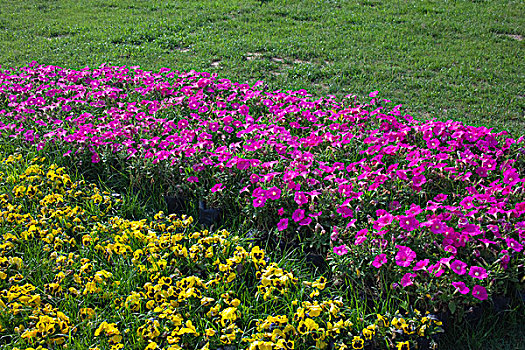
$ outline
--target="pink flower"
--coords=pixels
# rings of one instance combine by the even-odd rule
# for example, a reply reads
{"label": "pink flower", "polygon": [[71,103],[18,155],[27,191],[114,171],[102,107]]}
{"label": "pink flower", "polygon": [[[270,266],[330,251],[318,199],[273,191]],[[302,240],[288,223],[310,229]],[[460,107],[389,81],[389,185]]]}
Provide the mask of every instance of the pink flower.
{"label": "pink flower", "polygon": [[472,290],[472,296],[481,301],[482,301],[486,300],[488,297],[487,290],[483,287],[479,285],[475,285]]}
{"label": "pink flower", "polygon": [[278,188],[274,186],[267,190],[267,192],[268,198],[272,200],[276,200],[280,198],[281,194],[281,189]]}
{"label": "pink flower", "polygon": [[442,202],[446,200],[448,196],[449,195],[443,194],[441,193],[434,197],[434,200],[440,202]]}
{"label": "pink flower", "polygon": [[99,155],[97,154],[99,153],[93,152],[92,155],[92,163],[97,163],[101,161],[101,159]]}
{"label": "pink flower", "polygon": [[223,189],[223,184],[221,183],[219,183],[215,185],[211,188],[211,192],[214,193],[218,191],[222,191]]}
{"label": "pink flower", "polygon": [[452,282],[451,284],[455,287],[458,292],[464,295],[468,293],[469,293],[470,289],[466,286],[464,282]]}
{"label": "pink flower", "polygon": [[415,273],[406,273],[402,278],[400,282],[400,284],[404,287],[405,287],[409,286],[413,284],[412,277],[414,277],[418,275]]}
{"label": "pink flower", "polygon": [[440,220],[437,219],[433,221],[431,226],[430,227],[431,232],[432,232],[435,234],[442,234],[447,228],[446,224],[445,224]]}
{"label": "pink flower", "polygon": [[408,267],[416,257],[416,253],[413,251],[408,247],[398,245],[395,247],[399,249],[399,250],[395,257],[396,263],[399,266],[404,267]]}
{"label": "pink flower", "polygon": [[406,215],[411,216],[415,216],[421,213],[422,211],[421,207],[418,205],[412,203],[410,209],[409,209],[406,211],[405,212]]}
{"label": "pink flower", "polygon": [[516,170],[517,169],[511,168],[504,172],[504,177],[503,182],[507,184],[512,186],[519,182],[520,180],[519,176]]}
{"label": "pink flower", "polygon": [[242,170],[248,169],[250,167],[251,163],[249,160],[239,158],[237,161],[237,169]]}
{"label": "pink flower", "polygon": [[419,176],[414,176],[412,179],[413,185],[417,187],[421,187],[422,185],[426,183],[426,179],[424,175],[417,175]]}
{"label": "pink flower", "polygon": [[256,207],[256,208],[265,206],[266,200],[266,198],[265,198],[258,197],[253,200],[253,206]]}
{"label": "pink flower", "polygon": [[376,256],[372,264],[374,267],[379,268],[384,264],[387,262],[386,254],[380,254]]}
{"label": "pink flower", "polygon": [[464,275],[466,272],[467,264],[459,260],[456,260],[450,264],[450,268],[457,274],[460,275]]}
{"label": "pink flower", "polygon": [[281,231],[285,230],[288,226],[288,221],[290,221],[286,218],[282,218],[277,225],[278,230]]}
{"label": "pink flower", "polygon": [[297,222],[303,219],[304,217],[304,210],[300,209],[296,209],[292,215],[292,219],[296,222]]}
{"label": "pink flower", "polygon": [[294,198],[295,202],[300,206],[303,204],[305,204],[308,202],[308,198],[307,197],[303,192],[296,192]]}
{"label": "pink flower", "polygon": [[506,238],[505,240],[509,248],[517,252],[521,252],[523,249],[523,245],[519,243],[519,242],[512,238]]}
{"label": "pink flower", "polygon": [[300,226],[305,226],[309,225],[312,221],[313,220],[309,217],[306,217],[302,219],[299,223]]}
{"label": "pink flower", "polygon": [[476,170],[476,174],[477,172],[478,176],[483,177],[487,177],[488,175],[488,169],[485,167],[479,167]]}
{"label": "pink flower", "polygon": [[191,183],[198,183],[199,181],[198,177],[192,176],[191,176],[187,178],[187,181]]}
{"label": "pink flower", "polygon": [[361,245],[365,240],[366,242],[367,237],[366,235],[364,236],[358,236],[355,241],[354,244],[357,245]]}
{"label": "pink flower", "polygon": [[250,177],[250,181],[251,183],[255,183],[259,181],[259,176],[256,174],[251,174]]}
{"label": "pink flower", "polygon": [[337,246],[333,248],[334,253],[340,256],[344,255],[348,253],[348,249],[346,245],[340,245],[342,246]]}
{"label": "pink flower", "polygon": [[353,211],[349,207],[345,205],[342,205],[337,208],[336,212],[342,215],[343,218],[352,217],[353,217]]}
{"label": "pink flower", "polygon": [[471,278],[476,278],[482,280],[486,278],[487,277],[487,273],[485,269],[481,267],[477,266],[472,266],[469,271],[469,276],[473,277]]}
{"label": "pink flower", "polygon": [[413,216],[401,216],[400,215],[399,220],[400,227],[407,231],[411,232],[418,228],[419,224],[420,224],[418,220]]}
{"label": "pink flower", "polygon": [[430,265],[426,268],[428,272],[436,277],[440,277],[445,272],[443,268],[441,268],[441,266],[439,262],[435,263],[437,264]]}
{"label": "pink flower", "polygon": [[282,206],[279,210],[278,208],[278,215],[281,216],[284,214],[284,209]]}
{"label": "pink flower", "polygon": [[413,269],[413,271],[415,271],[424,270],[427,265],[428,265],[429,261],[429,259],[425,259],[423,260],[417,261]]}

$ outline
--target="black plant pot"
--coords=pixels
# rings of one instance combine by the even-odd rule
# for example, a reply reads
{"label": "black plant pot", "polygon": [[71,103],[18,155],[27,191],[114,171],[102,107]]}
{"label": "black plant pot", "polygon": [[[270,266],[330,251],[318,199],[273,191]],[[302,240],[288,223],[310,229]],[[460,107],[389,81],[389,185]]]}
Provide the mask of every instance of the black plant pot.
{"label": "black plant pot", "polygon": [[190,214],[186,212],[187,210],[188,205],[188,201],[187,199],[183,197],[171,196],[164,196],[164,199],[166,203],[167,207],[167,214],[175,214],[179,216],[183,215],[184,214],[188,215]]}
{"label": "black plant pot", "polygon": [[219,226],[222,219],[222,210],[219,208],[207,208],[205,202],[199,199],[199,218],[198,220],[200,224],[209,228],[213,225],[215,227]]}

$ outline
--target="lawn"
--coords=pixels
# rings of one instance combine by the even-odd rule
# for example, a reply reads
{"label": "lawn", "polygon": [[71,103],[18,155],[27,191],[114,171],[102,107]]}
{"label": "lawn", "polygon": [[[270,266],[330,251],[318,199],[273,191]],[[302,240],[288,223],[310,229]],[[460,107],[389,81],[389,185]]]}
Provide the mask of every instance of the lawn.
{"label": "lawn", "polygon": [[216,72],[222,77],[241,82],[265,81],[272,90],[305,89],[317,95],[333,94],[340,97],[350,93],[362,96],[377,89],[386,97],[405,106],[409,112],[420,119],[459,120],[472,125],[493,127],[497,130],[511,130],[518,135],[525,132],[525,62],[524,48],[525,26],[525,4],[520,1],[374,1],[174,1],[25,1],[5,0],[0,5],[0,63],[3,67],[24,65],[32,61],[75,68],[95,67],[103,63],[132,66],[137,64],[148,70],[157,70],[162,67],[177,69]]}
{"label": "lawn", "polygon": [[150,1],[33,2],[4,1],[0,6],[0,115],[0,235],[0,343],[7,349],[38,347],[155,349],[202,348],[237,349],[378,348],[521,349],[524,336],[524,187],[524,5],[520,2],[428,2],[334,1],[172,2]]}

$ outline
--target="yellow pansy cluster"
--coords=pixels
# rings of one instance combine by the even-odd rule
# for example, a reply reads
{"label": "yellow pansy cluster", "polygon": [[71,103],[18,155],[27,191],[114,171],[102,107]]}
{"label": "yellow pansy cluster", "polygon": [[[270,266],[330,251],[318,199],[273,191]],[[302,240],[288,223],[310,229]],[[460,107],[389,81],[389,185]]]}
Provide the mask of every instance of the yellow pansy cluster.
{"label": "yellow pansy cluster", "polygon": [[[266,349],[327,348],[331,342],[337,348],[361,349],[366,344],[386,344],[391,347],[410,346],[415,338],[435,333],[440,325],[429,317],[378,316],[377,320],[356,326],[352,320],[353,311],[340,299],[329,297],[326,278],[320,277],[314,281],[302,281],[291,272],[268,259],[264,250],[247,242],[225,230],[193,230],[193,217],[169,215],[159,212],[151,219],[131,220],[118,216],[122,200],[82,180],[74,181],[61,166],[47,165],[44,158],[35,158],[28,161],[19,155],[11,155],[0,161],[0,339],[9,339],[8,349],[27,349],[48,348],[82,340],[92,349],[165,349],[174,350],[190,348],[212,349],[230,345],[252,349]],[[396,339],[388,343],[381,339]]]}

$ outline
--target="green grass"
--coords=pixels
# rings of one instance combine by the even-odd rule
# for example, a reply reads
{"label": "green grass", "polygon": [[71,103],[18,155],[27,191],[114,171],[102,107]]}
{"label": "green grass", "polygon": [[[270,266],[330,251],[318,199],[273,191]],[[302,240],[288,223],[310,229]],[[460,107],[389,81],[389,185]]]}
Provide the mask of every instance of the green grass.
{"label": "green grass", "polygon": [[[113,65],[140,65],[143,69],[154,70],[164,67],[185,70],[209,71],[234,81],[253,83],[263,79],[271,89],[305,89],[315,95],[333,94],[341,97],[350,93],[361,97],[373,90],[381,90],[381,96],[403,105],[417,118],[455,119],[477,126],[483,125],[509,131],[516,136],[525,134],[525,3],[521,1],[347,1],[341,0],[293,1],[129,1],[29,1],[5,0],[0,3],[0,64],[2,68],[25,65],[31,61],[77,69],[107,63]],[[522,310],[507,316],[486,315],[481,322],[469,325],[452,325],[442,339],[443,349],[520,349],[524,347],[525,329]],[[130,189],[121,216],[137,219],[163,206],[161,202],[151,202],[130,194]],[[240,223],[229,229],[239,230]]]}
{"label": "green grass", "polygon": [[41,2],[8,0],[0,3],[0,63],[3,67],[23,65],[33,60],[43,63],[76,68],[97,66],[104,62],[117,65],[138,65],[149,70],[167,67],[183,70],[211,71],[235,81],[250,82],[261,79],[274,89],[305,89],[316,95],[333,94],[341,96],[350,93],[362,96],[373,90],[380,90],[383,97],[404,105],[417,118],[456,119],[475,125],[482,125],[523,134],[525,127],[525,40],[525,3],[521,1],[381,1],[377,0],[359,1],[330,0],[320,1],[281,0],[259,1],[106,1],[96,0],[79,2],[62,0]]}

